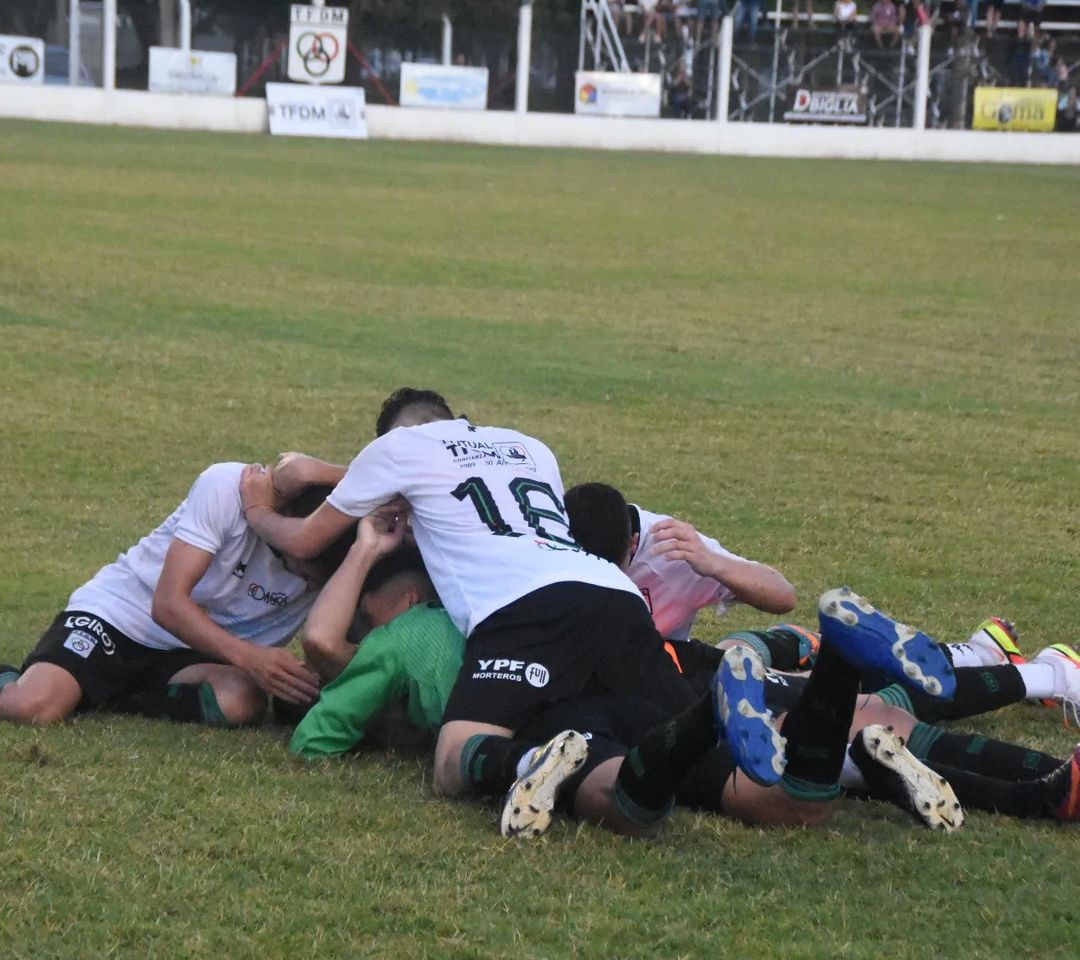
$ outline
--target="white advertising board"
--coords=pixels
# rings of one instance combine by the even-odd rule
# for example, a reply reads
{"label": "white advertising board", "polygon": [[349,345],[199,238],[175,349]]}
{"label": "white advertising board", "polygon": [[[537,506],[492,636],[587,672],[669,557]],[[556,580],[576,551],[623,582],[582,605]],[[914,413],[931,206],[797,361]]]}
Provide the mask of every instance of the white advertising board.
{"label": "white advertising board", "polygon": [[314,84],[337,84],[344,80],[348,38],[348,7],[321,7],[297,4],[291,4],[287,75],[290,80]]}
{"label": "white advertising board", "polygon": [[236,93],[237,59],[236,54],[150,46],[148,89],[152,92],[198,94],[232,96]]}
{"label": "white advertising board", "polygon": [[617,116],[658,117],[660,113],[661,93],[661,74],[651,74],[580,71],[575,74],[575,112],[579,114]]}
{"label": "white advertising board", "polygon": [[0,83],[29,84],[43,84],[45,69],[45,47],[43,39],[16,35],[0,35]]}
{"label": "white advertising board", "polygon": [[266,88],[269,127],[271,135],[364,139],[368,138],[365,91],[358,87],[340,87],[329,89],[289,83],[267,83]]}
{"label": "white advertising board", "polygon": [[411,106],[474,110],[484,110],[487,106],[489,72],[487,68],[406,63],[401,64],[400,102],[402,106]]}

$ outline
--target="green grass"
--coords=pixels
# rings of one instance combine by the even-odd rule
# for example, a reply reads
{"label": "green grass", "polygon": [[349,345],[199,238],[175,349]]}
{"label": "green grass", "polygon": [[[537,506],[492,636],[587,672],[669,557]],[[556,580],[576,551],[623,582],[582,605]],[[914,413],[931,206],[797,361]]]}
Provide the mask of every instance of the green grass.
{"label": "green grass", "polygon": [[[344,460],[368,439],[379,400],[400,383],[436,386],[476,420],[517,426],[545,438],[560,456],[566,480],[608,479],[644,505],[685,516],[735,550],[778,565],[800,589],[799,619],[811,621],[818,591],[848,581],[889,611],[955,640],[990,612],[1018,620],[1027,650],[1075,636],[1080,528],[1080,344],[1075,246],[1080,170],[718,159],[374,143],[357,145],[0,122],[0,660],[19,660],[75,587],[165,517],[207,463],[301,449]],[[0,727],[0,957],[753,957],[1076,957],[1080,831],[975,814],[957,837],[929,835],[883,806],[842,801],[827,830],[758,830],[683,811],[655,843],[629,843],[596,829],[560,823],[535,847],[500,841],[490,809],[432,800],[425,759],[369,754],[343,764],[306,769],[287,760],[279,730],[226,733],[100,716],[41,731]],[[969,726],[1064,754],[1073,739],[1048,710],[1017,707]],[[768,620],[741,611],[703,624],[705,637]]]}

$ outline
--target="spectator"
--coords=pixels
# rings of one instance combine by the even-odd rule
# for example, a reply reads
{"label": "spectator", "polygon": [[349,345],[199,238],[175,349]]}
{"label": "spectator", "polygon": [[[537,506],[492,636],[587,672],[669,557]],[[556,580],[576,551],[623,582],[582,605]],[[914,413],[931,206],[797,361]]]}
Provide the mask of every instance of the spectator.
{"label": "spectator", "polygon": [[720,0],[699,0],[697,7],[697,14],[695,47],[700,47],[702,38],[702,28],[705,21],[710,23],[710,39],[714,44],[717,38],[719,21],[726,13],[726,4],[722,4]]}
{"label": "spectator", "polygon": [[676,75],[669,90],[669,103],[673,114],[676,118],[685,119],[691,116],[691,88],[685,60],[680,58]]}
{"label": "spectator", "polygon": [[876,0],[870,15],[872,32],[876,45],[880,48],[884,47],[883,38],[888,38],[889,46],[894,48],[900,37],[900,30],[899,13],[893,0]]}
{"label": "spectator", "polygon": [[738,36],[744,21],[748,23],[749,42],[753,44],[756,40],[757,27],[760,14],[760,0],[738,0],[735,10],[734,19],[734,36]]}
{"label": "spectator", "polygon": [[929,10],[923,0],[910,0],[901,7],[902,12],[903,32],[906,53],[914,54],[916,46],[916,35],[918,28],[931,23],[932,18]]}
{"label": "spectator", "polygon": [[1004,0],[987,0],[986,26],[987,30],[987,36],[993,36],[999,26]]}
{"label": "spectator", "polygon": [[956,0],[952,11],[948,17],[948,21],[952,42],[955,43],[967,34],[970,24],[970,11],[966,0]]}
{"label": "spectator", "polygon": [[794,0],[793,17],[793,22],[795,27],[799,27],[800,13],[800,8],[805,7],[807,23],[810,28],[814,27],[813,17],[814,13],[812,0]]}
{"label": "spectator", "polygon": [[855,0],[836,0],[833,10],[834,17],[837,25],[838,38],[842,41],[846,40],[853,31],[857,16],[857,6]]}
{"label": "spectator", "polygon": [[1017,29],[1019,38],[1036,42],[1039,36],[1044,4],[1044,0],[1020,0],[1019,19]]}
{"label": "spectator", "polygon": [[1056,129],[1063,132],[1076,132],[1080,127],[1080,106],[1076,87],[1072,86],[1059,97]]}

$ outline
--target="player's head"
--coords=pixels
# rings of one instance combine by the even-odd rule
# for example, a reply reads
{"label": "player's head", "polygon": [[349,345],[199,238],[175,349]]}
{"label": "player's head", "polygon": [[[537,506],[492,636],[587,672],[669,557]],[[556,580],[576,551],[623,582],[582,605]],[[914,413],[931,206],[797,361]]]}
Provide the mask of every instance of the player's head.
{"label": "player's head", "polygon": [[393,392],[383,403],[376,421],[376,436],[380,437],[395,427],[404,426],[414,426],[439,420],[453,419],[454,417],[445,399],[437,392],[407,387],[402,387]]}
{"label": "player's head", "polygon": [[[356,524],[352,523],[333,542],[314,558],[302,560],[275,550],[286,569],[317,587],[326,583],[343,561],[356,537]],[[327,485],[313,485],[304,488],[291,500],[285,503],[281,509],[283,515],[291,517],[306,517],[315,511],[326,499],[334,487]]]}
{"label": "player's head", "polygon": [[629,509],[623,494],[615,487],[602,483],[592,482],[575,486],[566,492],[565,505],[570,523],[570,534],[588,552],[616,564],[624,569],[628,566],[634,547]]}
{"label": "player's head", "polygon": [[372,568],[367,576],[359,604],[359,618],[368,630],[381,626],[418,604],[436,599],[436,593],[424,565],[419,551],[414,545],[404,544],[379,560]]}

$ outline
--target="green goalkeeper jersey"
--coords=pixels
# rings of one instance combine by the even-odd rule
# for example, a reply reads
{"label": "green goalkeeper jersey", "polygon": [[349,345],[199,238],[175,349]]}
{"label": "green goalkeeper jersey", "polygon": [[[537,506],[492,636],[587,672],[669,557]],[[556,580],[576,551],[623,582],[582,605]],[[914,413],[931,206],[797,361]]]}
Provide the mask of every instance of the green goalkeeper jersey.
{"label": "green goalkeeper jersey", "polygon": [[351,749],[362,739],[366,725],[389,703],[404,698],[407,719],[418,727],[437,731],[462,663],[465,639],[442,607],[434,603],[419,605],[369,633],[344,671],[321,691],[320,698],[297,727],[290,745],[291,751],[307,759],[340,754]]}

